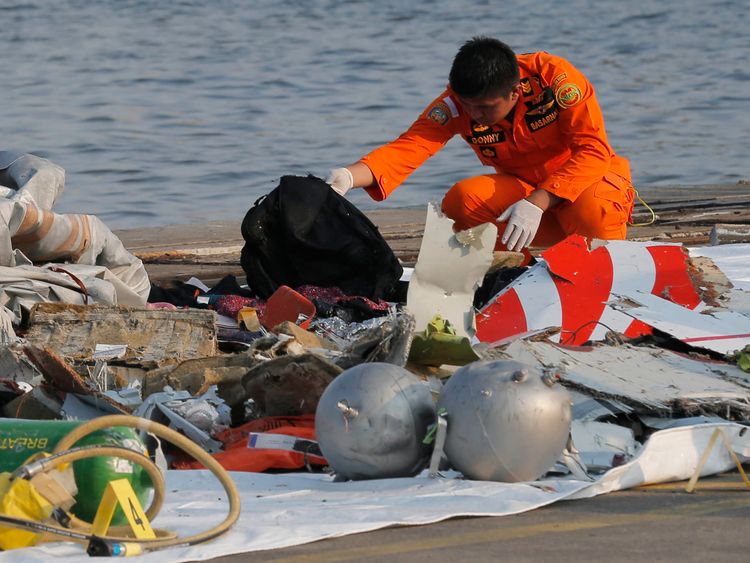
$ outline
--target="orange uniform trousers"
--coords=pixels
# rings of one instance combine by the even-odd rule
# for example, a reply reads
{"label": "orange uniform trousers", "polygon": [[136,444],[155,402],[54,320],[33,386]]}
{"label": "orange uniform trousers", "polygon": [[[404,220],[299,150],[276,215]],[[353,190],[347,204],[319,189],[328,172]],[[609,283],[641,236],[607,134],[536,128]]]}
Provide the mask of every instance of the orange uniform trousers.
{"label": "orange uniform trousers", "polygon": [[[544,213],[532,245],[546,247],[557,243],[572,234],[607,240],[624,240],[634,201],[635,191],[630,181],[610,171],[599,181],[587,188],[573,201],[564,200]],[[489,174],[464,179],[453,185],[442,200],[442,212],[455,221],[455,230],[462,230],[488,222],[494,222],[499,226],[495,250],[507,250],[500,240],[507,224],[497,222],[497,218],[512,204],[530,195],[536,188],[532,185],[514,176],[502,174]]]}

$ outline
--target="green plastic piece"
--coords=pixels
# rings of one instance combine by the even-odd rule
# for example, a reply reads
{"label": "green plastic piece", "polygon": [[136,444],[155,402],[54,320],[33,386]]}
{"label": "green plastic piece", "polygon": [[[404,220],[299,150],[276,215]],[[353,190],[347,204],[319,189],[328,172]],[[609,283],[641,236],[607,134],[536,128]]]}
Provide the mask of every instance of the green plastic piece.
{"label": "green plastic piece", "polygon": [[750,346],[746,346],[742,351],[740,351],[737,357],[737,364],[743,371],[750,372]]}
{"label": "green plastic piece", "polygon": [[469,338],[457,335],[455,329],[448,320],[436,315],[428,324],[425,331],[415,334],[410,348],[409,361],[417,364],[437,366],[445,364],[462,366],[480,359],[472,347]]}

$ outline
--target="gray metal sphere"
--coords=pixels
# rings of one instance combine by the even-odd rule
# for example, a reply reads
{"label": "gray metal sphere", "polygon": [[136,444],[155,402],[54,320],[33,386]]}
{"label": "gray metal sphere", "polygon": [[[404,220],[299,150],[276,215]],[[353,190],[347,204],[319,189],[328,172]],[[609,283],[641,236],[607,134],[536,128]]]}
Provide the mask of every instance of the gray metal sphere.
{"label": "gray metal sphere", "polygon": [[564,449],[570,429],[571,419],[571,397],[561,385],[537,369],[515,361],[498,360],[473,362],[457,370],[445,384],[438,400],[438,409],[446,408],[448,425],[444,451],[451,465],[470,479],[510,482],[535,480],[551,468]]}
{"label": "gray metal sphere", "polygon": [[384,363],[368,363],[355,366],[338,375],[329,385],[321,396],[316,410],[315,429],[321,451],[339,478],[355,480],[362,479],[413,476],[425,467],[430,453],[430,446],[421,443],[429,427],[435,420],[435,405],[428,385],[415,375],[396,365]]}

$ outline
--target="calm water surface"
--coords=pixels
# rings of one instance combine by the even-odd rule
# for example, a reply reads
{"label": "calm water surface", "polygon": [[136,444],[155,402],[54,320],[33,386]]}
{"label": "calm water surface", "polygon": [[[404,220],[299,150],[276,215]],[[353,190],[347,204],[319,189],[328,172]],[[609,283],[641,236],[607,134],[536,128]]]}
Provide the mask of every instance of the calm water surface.
{"label": "calm water surface", "polygon": [[[749,178],[748,145],[750,138],[750,41],[746,3],[732,0],[631,1],[571,0],[564,2],[526,2],[457,0],[407,1],[133,0],[0,0],[0,48],[2,148],[44,155],[67,169],[67,188],[56,210],[97,214],[113,229],[219,219],[240,219],[255,199],[275,186],[280,175],[313,173],[324,177],[329,168],[350,163],[378,145],[397,136],[444,87],[453,55],[462,42],[479,33],[499,37],[519,52],[544,50],[567,57],[585,72],[596,87],[613,147],[631,160],[637,185],[732,183]],[[487,171],[457,137],[385,202],[377,204],[361,193],[351,198],[363,208],[418,205],[437,199],[459,178]]]}

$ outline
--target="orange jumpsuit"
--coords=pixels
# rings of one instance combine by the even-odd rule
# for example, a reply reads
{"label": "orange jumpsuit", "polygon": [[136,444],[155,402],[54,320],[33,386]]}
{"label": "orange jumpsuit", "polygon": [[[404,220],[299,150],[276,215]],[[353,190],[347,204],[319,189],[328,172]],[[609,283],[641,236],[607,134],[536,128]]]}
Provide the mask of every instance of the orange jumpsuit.
{"label": "orange jumpsuit", "polygon": [[[493,221],[509,206],[539,187],[564,199],[561,203],[545,212],[533,243],[537,246],[549,246],[574,233],[593,238],[608,239],[624,239],[634,200],[628,161],[614,153],[608,142],[603,117],[592,86],[580,71],[564,59],[544,52],[518,55],[522,93],[516,105],[507,118],[491,126],[476,124],[464,111],[457,96],[449,88],[430,104],[408,130],[395,140],[373,151],[360,160],[372,170],[376,184],[366,189],[374,200],[383,200],[393,191],[418,167],[439,150],[456,134],[460,134],[473,149],[483,164],[494,168],[496,172],[461,180],[449,189],[442,202],[443,212],[455,221],[457,230]],[[496,249],[505,248],[499,241],[505,225],[500,223]]]}

